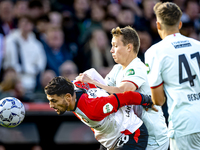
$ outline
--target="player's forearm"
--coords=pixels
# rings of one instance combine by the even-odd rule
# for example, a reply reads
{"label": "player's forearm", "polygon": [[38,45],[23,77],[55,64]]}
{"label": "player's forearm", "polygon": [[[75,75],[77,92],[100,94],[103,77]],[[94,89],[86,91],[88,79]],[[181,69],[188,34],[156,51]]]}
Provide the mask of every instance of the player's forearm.
{"label": "player's forearm", "polygon": [[99,87],[105,90],[109,93],[111,94],[116,93],[120,93],[124,92],[121,88],[117,87],[104,85],[96,81],[93,81],[92,85],[93,84],[94,84]]}
{"label": "player's forearm", "polygon": [[163,89],[163,85],[160,86],[156,88],[151,88],[152,98],[153,103],[156,105],[162,106],[165,102],[166,100],[165,94]]}
{"label": "player's forearm", "polygon": [[152,104],[153,104],[150,96],[144,95],[137,92],[129,91],[127,91],[123,93],[119,93],[115,94],[119,101],[120,105],[120,107],[127,105],[139,105],[148,106],[146,107],[150,106],[150,108]]}
{"label": "player's forearm", "polygon": [[154,97],[152,94],[152,100],[154,104],[160,106],[164,105],[165,101],[166,101],[166,97],[160,97],[156,96],[156,98],[154,94]]}

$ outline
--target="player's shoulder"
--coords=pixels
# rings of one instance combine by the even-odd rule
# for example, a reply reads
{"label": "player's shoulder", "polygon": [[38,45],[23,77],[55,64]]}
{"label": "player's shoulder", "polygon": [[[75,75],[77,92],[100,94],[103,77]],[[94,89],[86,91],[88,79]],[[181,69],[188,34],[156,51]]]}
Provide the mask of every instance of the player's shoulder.
{"label": "player's shoulder", "polygon": [[146,65],[140,60],[141,59],[137,57],[134,59],[133,60],[127,67],[129,69],[133,68],[136,69],[140,69]]}
{"label": "player's shoulder", "polygon": [[109,73],[110,74],[115,74],[121,70],[122,69],[122,65],[120,64],[115,64]]}
{"label": "player's shoulder", "polygon": [[162,46],[164,42],[163,41],[162,39],[161,41],[153,45],[145,52],[145,56],[152,56],[156,54],[154,53],[156,53],[161,49],[159,48],[164,46]]}
{"label": "player's shoulder", "polygon": [[120,64],[115,64],[112,69],[115,70],[121,69],[122,67],[122,65]]}
{"label": "player's shoulder", "polygon": [[196,46],[200,46],[200,41],[197,40],[190,37],[186,37],[188,40]]}
{"label": "player's shoulder", "polygon": [[137,57],[138,58],[136,58],[127,66],[125,70],[126,74],[128,73],[129,74],[132,72],[134,72],[135,75],[135,73],[139,73],[143,74],[144,70],[146,73],[146,67],[144,63]]}

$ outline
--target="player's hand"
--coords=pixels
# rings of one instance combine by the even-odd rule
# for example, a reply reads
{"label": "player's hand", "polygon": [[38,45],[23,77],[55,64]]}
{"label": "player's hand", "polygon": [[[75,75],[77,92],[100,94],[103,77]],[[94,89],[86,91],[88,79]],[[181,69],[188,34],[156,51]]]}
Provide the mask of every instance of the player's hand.
{"label": "player's hand", "polygon": [[153,108],[151,109],[157,112],[159,111],[155,108],[155,107],[153,103],[150,95],[146,95],[139,93],[142,95],[142,99],[141,104],[145,109],[147,112],[149,108]]}
{"label": "player's hand", "polygon": [[79,76],[76,77],[76,80],[79,81],[86,83],[92,83],[93,81],[93,79],[88,75],[84,73],[80,73]]}
{"label": "player's hand", "polygon": [[[156,105],[152,104],[151,109],[157,112],[158,112],[158,109],[154,106]],[[147,112],[149,108],[145,108],[145,109]]]}

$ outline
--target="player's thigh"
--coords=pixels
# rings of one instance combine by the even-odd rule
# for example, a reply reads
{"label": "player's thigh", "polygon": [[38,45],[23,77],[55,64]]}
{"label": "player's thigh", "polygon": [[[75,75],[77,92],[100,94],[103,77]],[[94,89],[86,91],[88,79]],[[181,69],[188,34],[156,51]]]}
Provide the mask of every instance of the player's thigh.
{"label": "player's thigh", "polygon": [[[171,150],[172,147],[172,150],[187,150],[185,149],[190,150],[199,150],[200,148],[200,131],[199,133],[195,133],[184,136],[177,138],[174,140],[172,141],[170,138],[170,150]],[[171,147],[171,141],[173,142]]]}
{"label": "player's thigh", "polygon": [[116,150],[145,150],[147,145],[148,139],[148,135],[147,130],[144,124],[133,134],[129,135],[123,135],[118,142],[116,146],[119,147],[114,149]]}

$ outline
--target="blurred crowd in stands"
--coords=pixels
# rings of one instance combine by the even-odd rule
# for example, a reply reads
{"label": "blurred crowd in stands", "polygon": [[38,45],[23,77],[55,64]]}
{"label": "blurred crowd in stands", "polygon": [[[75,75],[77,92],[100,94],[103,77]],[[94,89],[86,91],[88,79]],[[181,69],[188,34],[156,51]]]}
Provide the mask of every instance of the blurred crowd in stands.
{"label": "blurred crowd in stands", "polygon": [[[138,57],[144,62],[144,52],[153,44],[161,40],[157,32],[156,25],[156,19],[153,10],[153,6],[160,0],[0,0],[0,60],[1,72],[0,81],[0,99],[7,96],[13,96],[18,98],[24,102],[36,102],[47,101],[44,94],[43,88],[54,76],[65,76],[72,80],[81,72],[93,67],[104,77],[111,69],[115,63],[110,53],[111,43],[111,30],[118,26],[123,27],[129,25],[133,27],[137,30],[141,41],[141,45]],[[177,4],[183,10],[183,15],[181,19],[183,23],[181,33],[186,36],[200,40],[200,8],[198,0],[170,0]]]}

